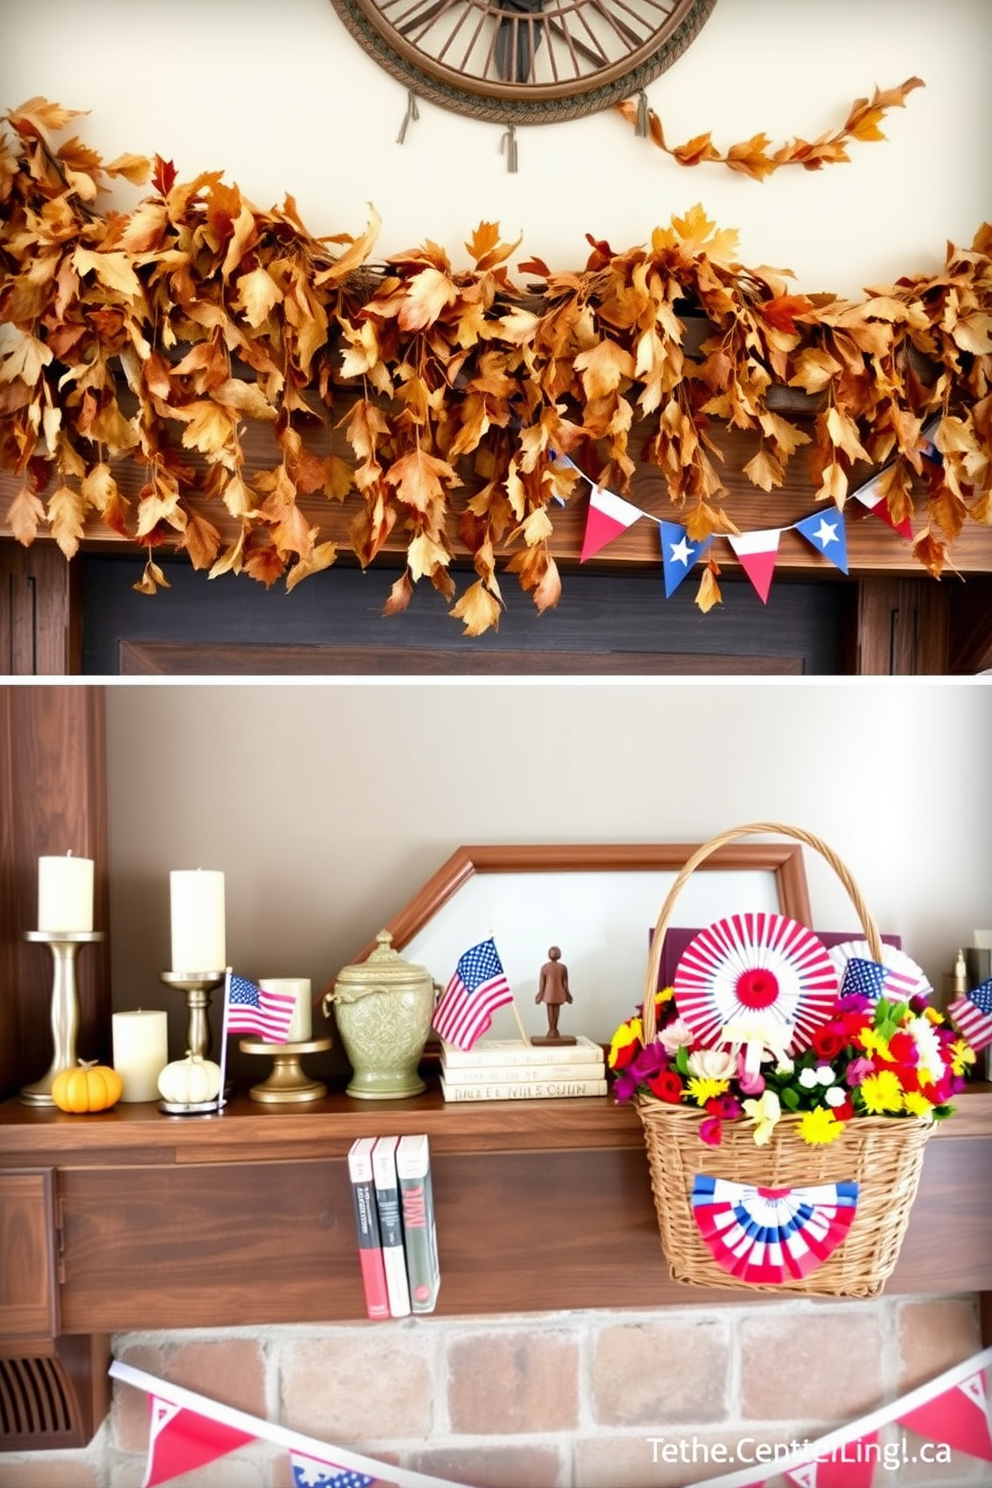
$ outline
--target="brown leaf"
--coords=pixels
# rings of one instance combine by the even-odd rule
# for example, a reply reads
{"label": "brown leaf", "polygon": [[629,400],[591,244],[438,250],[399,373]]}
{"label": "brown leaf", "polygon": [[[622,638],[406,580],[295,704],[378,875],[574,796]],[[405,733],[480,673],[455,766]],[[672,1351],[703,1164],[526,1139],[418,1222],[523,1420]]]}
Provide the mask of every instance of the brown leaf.
{"label": "brown leaf", "polygon": [[286,578],[286,592],[290,593],[303,579],[315,573],[324,571],[336,561],[337,553],[337,544],[329,540],[322,543],[315,544],[308,558],[299,560],[289,568]]}
{"label": "brown leaf", "polygon": [[458,287],[449,276],[438,268],[427,267],[409,281],[404,303],[399,315],[399,324],[404,331],[420,330],[434,323],[446,307],[458,298]]}
{"label": "brown leaf", "polygon": [[389,598],[383,608],[382,615],[387,616],[399,613],[405,610],[408,606],[413,593],[413,586],[408,571],[404,572],[392,585]]}
{"label": "brown leaf", "polygon": [[449,612],[452,617],[463,621],[465,634],[469,636],[477,636],[491,629],[498,629],[500,614],[500,606],[481,580],[477,580],[465,592]]}
{"label": "brown leaf", "polygon": [[215,526],[192,507],[185,507],[187,519],[185,530],[178,545],[188,553],[193,568],[199,570],[210,567],[213,563],[220,547],[220,534]]}
{"label": "brown leaf", "polygon": [[695,600],[696,604],[705,615],[716,605],[722,603],[722,594],[716,578],[711,568],[707,566],[702,573]]}
{"label": "brown leaf", "polygon": [[433,505],[444,502],[445,488],[462,484],[451,465],[418,446],[393,462],[385,473],[384,479],[394,487],[399,500],[421,512],[428,512]]}
{"label": "brown leaf", "polygon": [[146,562],[141,579],[131,587],[134,591],[150,595],[155,595],[160,587],[171,587],[167,581],[160,566],[149,557]]}
{"label": "brown leaf", "polygon": [[45,520],[45,506],[26,482],[20,489],[12,501],[7,513],[7,523],[15,539],[24,546],[30,546],[37,534],[39,524]]}

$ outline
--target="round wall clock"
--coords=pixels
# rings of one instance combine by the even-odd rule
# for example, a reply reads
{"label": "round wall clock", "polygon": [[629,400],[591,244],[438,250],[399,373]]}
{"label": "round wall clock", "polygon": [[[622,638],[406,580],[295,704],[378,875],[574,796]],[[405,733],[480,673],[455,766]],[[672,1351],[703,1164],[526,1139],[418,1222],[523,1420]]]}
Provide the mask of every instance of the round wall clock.
{"label": "round wall clock", "polygon": [[332,5],[365,52],[414,93],[462,114],[503,123],[549,123],[601,111],[638,92],[674,62],[697,35],[716,0],[331,0]]}

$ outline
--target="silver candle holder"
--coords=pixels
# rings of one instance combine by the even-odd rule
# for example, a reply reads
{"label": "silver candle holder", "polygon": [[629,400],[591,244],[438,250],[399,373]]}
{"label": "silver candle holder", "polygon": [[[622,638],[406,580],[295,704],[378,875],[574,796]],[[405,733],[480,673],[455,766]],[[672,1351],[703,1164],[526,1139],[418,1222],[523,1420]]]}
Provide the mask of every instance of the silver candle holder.
{"label": "silver candle holder", "polygon": [[76,1048],[80,1017],[76,966],[80,946],[103,941],[104,932],[37,931],[26,932],[26,940],[49,945],[53,958],[53,982],[51,1004],[51,1022],[54,1050],[52,1063],[48,1072],[38,1081],[22,1088],[19,1099],[25,1104],[41,1107],[53,1107],[52,1086],[56,1076],[64,1070],[74,1068],[78,1062]]}
{"label": "silver candle holder", "polygon": [[209,1019],[209,1010],[212,991],[224,982],[227,971],[191,972],[167,971],[160,973],[160,978],[168,987],[184,992],[188,1011],[188,1019],[185,1048],[187,1052],[205,1059],[210,1057],[212,1041]]}

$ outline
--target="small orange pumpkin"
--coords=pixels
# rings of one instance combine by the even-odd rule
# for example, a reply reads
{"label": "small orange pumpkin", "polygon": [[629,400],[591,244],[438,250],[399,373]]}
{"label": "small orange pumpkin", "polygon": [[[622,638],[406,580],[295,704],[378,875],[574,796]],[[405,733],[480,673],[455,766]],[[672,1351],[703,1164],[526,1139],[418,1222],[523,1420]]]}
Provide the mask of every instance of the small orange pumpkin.
{"label": "small orange pumpkin", "polygon": [[89,1062],[79,1061],[79,1067],[62,1070],[53,1079],[51,1093],[54,1103],[60,1110],[71,1113],[98,1112],[112,1107],[122,1095],[123,1082],[118,1072],[109,1067],[100,1065],[95,1061]]}

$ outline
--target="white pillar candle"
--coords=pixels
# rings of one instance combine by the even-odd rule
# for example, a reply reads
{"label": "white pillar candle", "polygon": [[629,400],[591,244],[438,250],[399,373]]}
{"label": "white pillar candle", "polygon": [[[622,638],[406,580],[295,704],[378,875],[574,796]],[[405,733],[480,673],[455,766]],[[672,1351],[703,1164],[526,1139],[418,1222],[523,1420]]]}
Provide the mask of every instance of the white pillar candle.
{"label": "white pillar candle", "polygon": [[150,1101],[158,1098],[158,1078],[168,1061],[167,1030],[167,1015],[165,1011],[136,1010],[112,1014],[113,1065],[123,1081],[122,1102]]}
{"label": "white pillar candle", "polygon": [[294,1011],[286,1037],[285,1042],[290,1043],[310,1041],[312,1034],[311,999],[311,981],[307,978],[267,978],[259,980],[259,987],[268,991],[294,995],[295,1003]]}
{"label": "white pillar candle", "polygon": [[170,873],[172,970],[177,973],[219,971],[226,967],[225,905],[225,885],[223,872],[197,869],[193,870],[175,870]]}
{"label": "white pillar candle", "polygon": [[39,858],[38,897],[38,929],[47,932],[93,932],[93,896],[94,864],[91,859],[74,857],[71,853],[64,856],[44,856]]}

